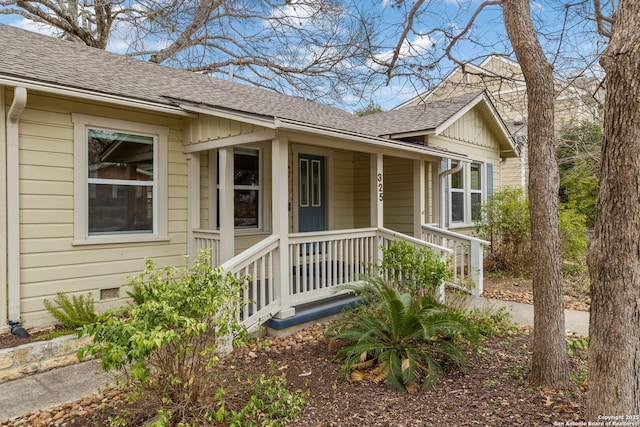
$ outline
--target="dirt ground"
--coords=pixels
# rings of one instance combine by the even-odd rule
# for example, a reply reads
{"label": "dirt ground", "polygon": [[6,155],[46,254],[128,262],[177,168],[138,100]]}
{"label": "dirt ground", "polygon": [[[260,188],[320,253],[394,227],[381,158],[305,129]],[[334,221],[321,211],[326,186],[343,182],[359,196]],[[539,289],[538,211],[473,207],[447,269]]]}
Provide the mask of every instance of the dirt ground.
{"label": "dirt ground", "polygon": [[[520,328],[507,336],[490,338],[482,345],[482,352],[470,352],[470,368],[466,374],[456,371],[449,372],[439,381],[434,389],[408,394],[391,391],[385,385],[368,382],[350,383],[343,381],[339,365],[332,360],[336,350],[330,349],[322,327],[315,326],[285,338],[272,339],[234,353],[223,363],[226,367],[242,373],[274,372],[285,377],[291,390],[310,390],[309,402],[298,420],[290,425],[295,427],[310,426],[499,426],[510,425],[549,426],[556,422],[580,421],[584,419],[585,403],[585,384],[581,383],[586,363],[586,354],[581,352],[571,358],[574,381],[566,391],[556,392],[534,388],[529,385],[528,378],[532,339],[529,329]],[[19,419],[5,422],[2,426],[38,425],[51,425],[85,427],[109,425],[109,417],[121,413],[129,407],[118,390],[106,390],[104,394],[91,396],[74,403],[29,414]]]}
{"label": "dirt ground", "polygon": [[[348,383],[342,378],[339,365],[332,360],[336,350],[330,349],[322,327],[315,326],[285,338],[270,339],[233,353],[224,363],[225,368],[251,375],[274,372],[286,378],[290,389],[310,390],[309,401],[299,420],[289,425],[294,427],[367,426],[499,426],[510,425],[549,426],[555,423],[579,422],[584,420],[585,402],[586,351],[580,350],[571,359],[571,386],[560,392],[532,388],[528,381],[530,366],[532,336],[529,328],[520,328],[507,336],[487,339],[479,352],[470,352],[470,367],[466,374],[454,371],[441,378],[434,389],[408,394],[391,391],[385,385],[368,382]],[[0,427],[37,426],[53,425],[75,427],[108,426],[110,417],[128,409],[123,392],[112,389],[60,407],[49,408],[12,420],[0,420]],[[485,277],[485,297],[528,303],[532,301],[531,280],[524,279]],[[566,295],[565,299],[566,309],[589,310],[589,298]],[[5,334],[0,334],[0,349],[27,342]]]}

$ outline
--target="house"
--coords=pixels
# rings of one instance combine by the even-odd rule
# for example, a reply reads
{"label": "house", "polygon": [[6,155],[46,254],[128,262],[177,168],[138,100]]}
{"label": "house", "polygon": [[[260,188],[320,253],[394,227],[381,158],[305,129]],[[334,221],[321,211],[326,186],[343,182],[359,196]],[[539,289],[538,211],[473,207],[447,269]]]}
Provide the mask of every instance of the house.
{"label": "house", "polygon": [[[515,137],[521,156],[517,158],[507,158],[503,167],[502,185],[520,187],[526,190],[528,173],[526,135],[527,137],[527,103],[526,86],[523,74],[519,64],[502,56],[491,55],[478,65],[468,63],[451,71],[439,84],[400,105],[398,109],[430,102],[481,90],[485,90],[511,134]],[[556,94],[555,103],[555,127],[557,133],[566,125],[576,125],[586,121],[598,123],[600,115],[599,108],[602,98],[598,80],[580,77],[568,81],[556,78],[555,83]]]}
{"label": "house", "polygon": [[242,320],[249,324],[268,315],[290,319],[305,304],[326,300],[337,284],[358,280],[378,258],[380,247],[398,238],[430,247],[452,260],[458,286],[467,286],[471,277],[479,294],[482,284],[482,241],[465,235],[478,213],[477,206],[500,183],[503,160],[519,154],[489,98],[482,92],[363,118],[333,107],[206,76],[148,63],[0,24],[0,104],[4,107],[0,120],[0,162],[7,170],[0,178],[0,210],[6,220],[0,223],[0,264],[6,275],[0,276],[0,314],[13,328],[36,327],[53,322],[42,302],[60,292],[72,294],[92,293],[100,308],[122,304],[126,297],[126,278],[143,270],[145,257],[153,258],[161,265],[183,265],[185,254],[195,255],[200,248],[211,248],[211,262],[237,275],[251,276]]}

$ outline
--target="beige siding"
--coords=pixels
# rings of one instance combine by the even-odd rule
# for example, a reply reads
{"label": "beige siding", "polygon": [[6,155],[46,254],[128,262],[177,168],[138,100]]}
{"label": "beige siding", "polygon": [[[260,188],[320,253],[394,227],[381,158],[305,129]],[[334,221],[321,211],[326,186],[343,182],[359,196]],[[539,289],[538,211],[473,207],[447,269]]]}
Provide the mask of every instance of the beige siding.
{"label": "beige siding", "polygon": [[185,145],[192,144],[234,136],[252,133],[259,130],[263,130],[265,128],[257,126],[227,119],[205,115],[200,115],[196,118],[186,120],[184,132]]}
{"label": "beige siding", "polygon": [[411,235],[413,234],[413,160],[389,157],[385,156],[384,161],[384,175],[383,179],[384,201],[384,226],[389,229]]}
{"label": "beige siding", "polygon": [[499,150],[499,145],[497,137],[493,134],[491,130],[487,125],[487,121],[478,108],[473,108],[458,120],[451,124],[442,134],[442,135],[456,140],[492,150]]}
{"label": "beige siding", "polygon": [[[8,318],[7,307],[7,245],[6,237],[7,233],[6,224],[7,202],[6,173],[0,173],[0,214],[3,219],[0,223],[0,236],[4,236],[0,240],[0,271],[3,272],[0,276],[0,333],[6,330],[5,320]],[[0,121],[0,170],[6,171],[6,116],[10,105],[8,96],[5,87],[0,86]]]}
{"label": "beige siding", "polygon": [[370,155],[365,153],[354,153],[354,165],[353,169],[354,173],[354,228],[366,228],[371,226],[371,219],[370,184],[371,180],[370,163]]}
{"label": "beige siding", "polygon": [[353,152],[339,151],[334,152],[333,166],[334,186],[333,191],[334,213],[334,229],[349,229],[354,228],[354,185]]}
{"label": "beige siding", "polygon": [[[151,114],[140,110],[117,108],[95,102],[84,102],[30,92],[27,107],[20,123],[20,196],[21,266],[22,296],[21,307],[25,324],[31,326],[49,322],[51,318],[43,308],[43,299],[55,297],[56,292],[79,293],[92,293],[100,309],[122,300],[99,301],[100,289],[121,287],[126,284],[126,277],[140,272],[144,267],[144,259],[151,256],[161,264],[177,265],[184,262],[183,255],[186,251],[187,188],[186,163],[182,147],[183,119],[164,114]],[[73,151],[74,143],[71,116],[75,112],[97,116],[169,127],[168,156],[168,224],[170,240],[166,242],[88,245],[73,245],[74,234]],[[121,288],[120,297],[126,297],[125,288]]]}

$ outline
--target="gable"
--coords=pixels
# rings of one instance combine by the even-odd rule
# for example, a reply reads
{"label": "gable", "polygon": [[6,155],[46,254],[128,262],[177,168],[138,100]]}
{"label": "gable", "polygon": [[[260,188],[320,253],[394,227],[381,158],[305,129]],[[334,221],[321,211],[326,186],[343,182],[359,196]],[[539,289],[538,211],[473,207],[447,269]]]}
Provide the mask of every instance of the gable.
{"label": "gable", "polygon": [[487,122],[487,118],[481,113],[479,108],[473,108],[445,129],[440,135],[462,142],[480,147],[484,147],[496,150],[501,148],[497,137],[490,127]]}

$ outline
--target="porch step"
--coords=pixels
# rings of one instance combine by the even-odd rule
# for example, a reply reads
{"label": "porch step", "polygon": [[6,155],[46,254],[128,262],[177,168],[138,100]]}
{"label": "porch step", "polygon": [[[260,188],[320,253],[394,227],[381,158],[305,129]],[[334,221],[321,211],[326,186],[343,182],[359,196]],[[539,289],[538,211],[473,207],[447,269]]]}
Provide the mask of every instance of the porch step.
{"label": "porch step", "polygon": [[[267,335],[283,335],[285,330],[335,315],[339,313],[346,307],[353,307],[362,300],[359,296],[347,295],[340,295],[297,306],[294,307],[296,314],[292,317],[282,319],[272,318],[266,321],[263,325],[267,330]],[[296,331],[286,331],[292,333]]]}

